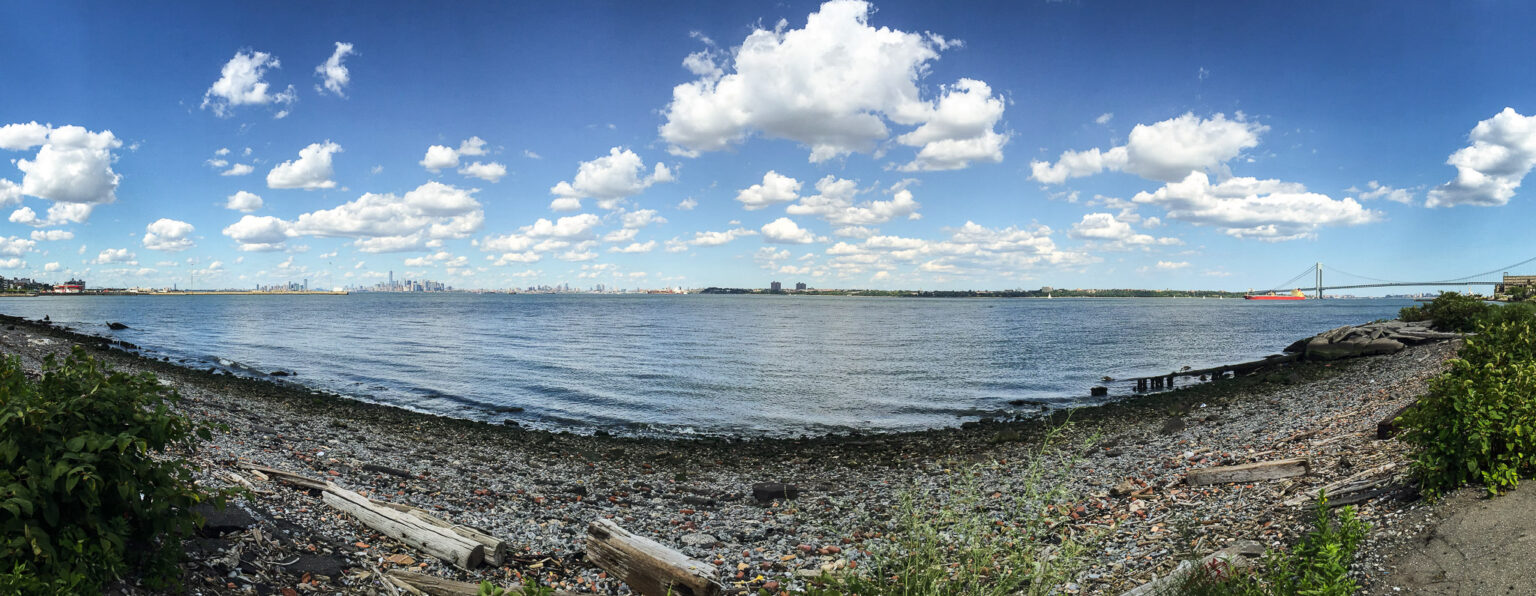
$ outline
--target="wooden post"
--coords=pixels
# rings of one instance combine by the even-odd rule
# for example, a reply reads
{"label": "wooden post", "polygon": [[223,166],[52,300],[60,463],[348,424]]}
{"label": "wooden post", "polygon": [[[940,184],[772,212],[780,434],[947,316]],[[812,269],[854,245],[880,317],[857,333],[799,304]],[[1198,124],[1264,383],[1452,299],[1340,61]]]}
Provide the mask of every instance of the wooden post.
{"label": "wooden post", "polygon": [[587,561],[613,574],[642,596],[718,596],[721,587],[714,582],[718,572],[713,566],[689,558],[652,540],[632,534],[608,519],[598,519],[589,524],[586,545]]}

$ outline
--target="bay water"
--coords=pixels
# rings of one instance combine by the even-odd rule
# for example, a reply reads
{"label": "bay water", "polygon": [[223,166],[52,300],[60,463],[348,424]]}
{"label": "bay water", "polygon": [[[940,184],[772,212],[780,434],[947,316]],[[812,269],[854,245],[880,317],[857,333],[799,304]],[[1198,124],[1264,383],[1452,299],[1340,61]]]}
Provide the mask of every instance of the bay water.
{"label": "bay water", "polygon": [[[1393,317],[1410,299],[1312,300],[1280,303],[1224,299],[939,299],[765,295],[445,294],[137,296],[53,296],[0,299],[0,313],[53,321],[84,333],[115,337],[190,366],[261,376],[274,371],[297,373],[283,380],[370,401],[449,416],[499,422],[507,418],[528,427],[622,434],[773,436],[902,431],[954,426],[971,419],[1028,411],[1008,403],[1023,399],[1063,407],[1104,402],[1087,394],[1103,377],[1126,378],[1253,360],[1279,351],[1293,341],[1334,327]],[[1112,382],[1109,400],[1126,398],[1130,385]],[[107,322],[121,322],[131,329],[112,331]]]}

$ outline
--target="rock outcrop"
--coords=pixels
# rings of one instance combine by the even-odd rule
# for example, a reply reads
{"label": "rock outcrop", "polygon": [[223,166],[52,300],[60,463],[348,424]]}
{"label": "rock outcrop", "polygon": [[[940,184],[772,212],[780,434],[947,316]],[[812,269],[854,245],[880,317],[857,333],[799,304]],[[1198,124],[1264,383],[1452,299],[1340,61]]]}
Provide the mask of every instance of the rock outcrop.
{"label": "rock outcrop", "polygon": [[1340,327],[1294,343],[1285,349],[1286,352],[1298,353],[1306,360],[1323,361],[1362,356],[1396,353],[1406,346],[1459,338],[1461,334],[1435,331],[1430,329],[1428,322],[1406,322],[1394,320],[1355,326]]}

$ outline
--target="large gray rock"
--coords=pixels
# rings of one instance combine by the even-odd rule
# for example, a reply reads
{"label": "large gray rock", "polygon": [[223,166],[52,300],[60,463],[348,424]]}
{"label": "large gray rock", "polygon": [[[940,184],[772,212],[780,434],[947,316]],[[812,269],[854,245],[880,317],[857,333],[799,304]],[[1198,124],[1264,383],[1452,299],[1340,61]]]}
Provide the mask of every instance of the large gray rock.
{"label": "large gray rock", "polygon": [[1376,339],[1367,343],[1364,347],[1361,353],[1364,355],[1379,355],[1396,353],[1405,347],[1404,343],[1391,339]]}

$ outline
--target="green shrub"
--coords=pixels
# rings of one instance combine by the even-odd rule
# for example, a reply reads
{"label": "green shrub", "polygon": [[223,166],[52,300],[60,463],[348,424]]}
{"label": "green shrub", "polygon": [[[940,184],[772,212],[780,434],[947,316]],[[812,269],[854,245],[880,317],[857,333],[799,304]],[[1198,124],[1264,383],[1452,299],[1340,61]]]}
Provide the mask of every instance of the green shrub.
{"label": "green shrub", "polygon": [[1348,505],[1339,511],[1337,524],[1333,522],[1325,494],[1320,494],[1314,505],[1313,529],[1288,552],[1268,551],[1262,573],[1238,568],[1219,561],[1188,574],[1182,582],[1167,591],[1168,595],[1195,596],[1259,596],[1271,594],[1278,596],[1347,596],[1356,592],[1357,586],[1347,573],[1359,546],[1370,526],[1359,520],[1353,507]]}
{"label": "green shrub", "polygon": [[134,376],[107,371],[78,347],[61,363],[48,356],[41,379],[32,381],[13,356],[0,364],[0,570],[0,592],[25,594],[86,593],[98,591],[105,583],[133,572],[141,575],[146,586],[159,589],[175,584],[181,539],[194,530],[197,520],[190,507],[210,498],[222,506],[223,495],[207,495],[192,484],[190,471],[182,460],[158,459],[153,455],[191,442],[196,433],[206,437],[208,432],[167,409],[177,396],[148,373]]}
{"label": "green shrub", "polygon": [[1400,310],[1399,318],[1404,321],[1432,321],[1434,328],[1444,331],[1467,332],[1472,331],[1478,319],[1494,307],[1482,299],[1453,292],[1443,292],[1427,305],[1406,307]]}
{"label": "green shrub", "polygon": [[1433,496],[1467,483],[1480,482],[1492,493],[1517,486],[1520,476],[1536,470],[1536,323],[1530,317],[1492,321],[1477,328],[1477,335],[1468,338],[1448,371],[1431,382],[1428,393],[1403,415],[1404,440],[1414,446],[1415,471],[1426,494]]}

